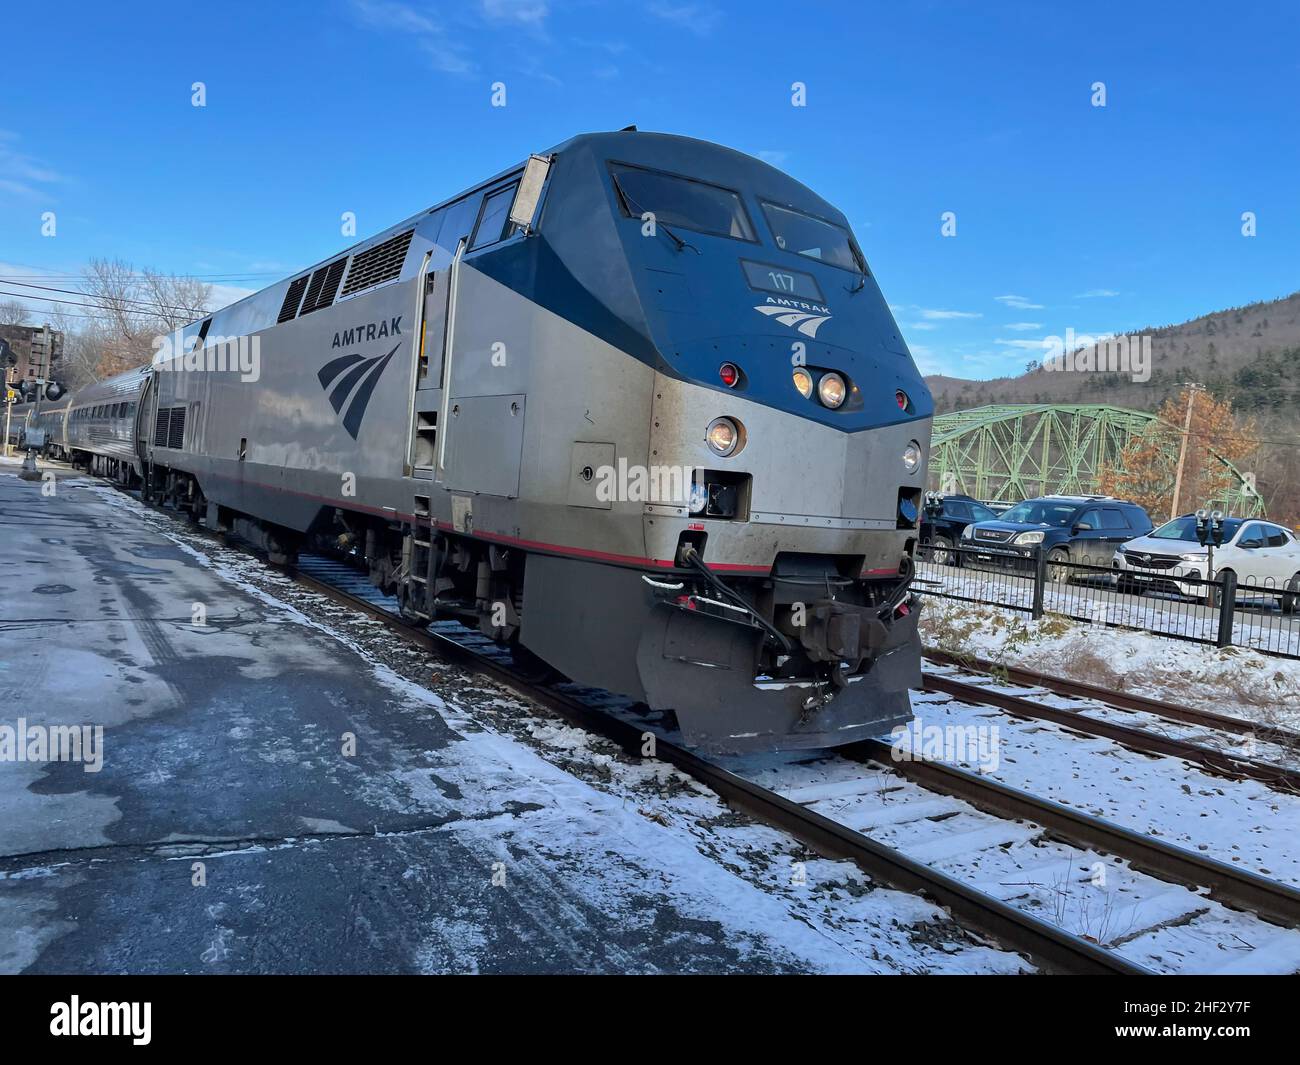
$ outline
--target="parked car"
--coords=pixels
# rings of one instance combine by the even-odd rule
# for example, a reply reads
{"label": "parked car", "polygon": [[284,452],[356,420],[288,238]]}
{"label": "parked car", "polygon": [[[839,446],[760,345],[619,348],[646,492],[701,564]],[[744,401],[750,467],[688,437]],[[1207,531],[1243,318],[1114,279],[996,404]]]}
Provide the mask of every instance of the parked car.
{"label": "parked car", "polygon": [[960,565],[960,559],[952,548],[959,542],[965,528],[972,522],[997,519],[997,512],[967,494],[953,494],[939,497],[933,507],[928,503],[922,514],[921,533],[921,547],[928,549],[926,557],[939,565]]}
{"label": "parked car", "polygon": [[1196,582],[1216,579],[1231,570],[1239,584],[1283,591],[1282,610],[1293,613],[1300,602],[1300,540],[1291,530],[1274,523],[1255,519],[1225,518],[1223,524],[1224,543],[1214,549],[1214,572],[1210,574],[1208,549],[1198,542],[1195,515],[1186,515],[1173,519],[1146,536],[1127,542],[1117,549],[1113,562],[1120,591],[1132,593],[1147,590],[1169,591],[1198,598],[1207,597],[1209,589]]}
{"label": "parked car", "polygon": [[[1046,552],[1049,579],[1059,581],[1069,578],[1067,563],[1109,567],[1119,545],[1150,532],[1154,524],[1140,505],[1106,496],[1046,496],[1017,504],[995,519],[977,522],[967,527],[962,536],[962,546],[975,548],[974,561],[981,564],[1029,568],[1040,549]],[[977,550],[984,547],[990,548],[987,555]]]}

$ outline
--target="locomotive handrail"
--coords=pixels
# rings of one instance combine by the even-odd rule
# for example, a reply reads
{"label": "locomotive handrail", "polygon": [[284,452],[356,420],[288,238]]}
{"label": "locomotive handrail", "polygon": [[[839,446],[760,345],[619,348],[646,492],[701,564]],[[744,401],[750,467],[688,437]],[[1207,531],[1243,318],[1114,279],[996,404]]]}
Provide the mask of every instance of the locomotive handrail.
{"label": "locomotive handrail", "polygon": [[437,478],[441,482],[445,475],[445,466],[452,381],[453,364],[455,347],[454,338],[460,264],[468,241],[468,236],[460,238],[449,271],[449,302],[444,342],[445,354],[443,362],[444,377],[441,410],[439,415],[438,436],[439,452]]}

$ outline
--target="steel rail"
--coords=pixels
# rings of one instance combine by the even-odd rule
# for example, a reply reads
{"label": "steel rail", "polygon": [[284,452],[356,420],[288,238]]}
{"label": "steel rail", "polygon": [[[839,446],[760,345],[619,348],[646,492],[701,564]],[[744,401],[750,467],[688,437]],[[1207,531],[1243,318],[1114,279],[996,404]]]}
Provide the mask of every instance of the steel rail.
{"label": "steel rail", "polygon": [[1249,778],[1290,793],[1300,793],[1300,771],[1224,752],[1146,730],[1089,716],[1080,711],[1047,706],[1030,698],[930,673],[923,673],[923,690],[945,694],[965,702],[995,706],[1016,716],[1053,722],[1076,732],[1110,740],[1142,753],[1171,756],[1192,762],[1218,774],[1236,779]]}
{"label": "steel rail", "polygon": [[1002,674],[1016,683],[1046,688],[1063,696],[1092,699],[1121,710],[1148,713],[1165,718],[1243,735],[1249,735],[1300,751],[1300,732],[1201,709],[1184,706],[1130,692],[1116,691],[1082,681],[1046,674],[1023,667],[996,663],[986,659],[961,657],[942,651],[926,649],[923,656],[937,662],[991,675]]}
{"label": "steel rail", "polygon": [[1300,928],[1300,890],[1143,834],[974,773],[944,763],[922,760],[900,760],[888,741],[870,739],[839,750],[854,759],[874,761],[926,789],[954,796],[1000,817],[1027,820],[1043,826],[1049,833],[1075,845],[1102,850],[1128,860],[1133,868],[1194,889],[1208,889],[1210,897],[1233,908],[1249,910],[1274,923]]}

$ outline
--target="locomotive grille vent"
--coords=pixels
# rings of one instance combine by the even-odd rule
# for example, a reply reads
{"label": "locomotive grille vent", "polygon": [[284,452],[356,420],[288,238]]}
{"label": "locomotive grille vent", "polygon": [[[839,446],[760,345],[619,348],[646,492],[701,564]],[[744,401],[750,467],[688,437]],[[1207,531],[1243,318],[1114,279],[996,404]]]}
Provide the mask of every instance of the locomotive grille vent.
{"label": "locomotive grille vent", "polygon": [[399,276],[413,235],[412,229],[395,236],[355,256],[341,295],[346,296],[374,286]]}
{"label": "locomotive grille vent", "polygon": [[310,275],[303,275],[290,283],[277,319],[277,323],[283,323],[295,317],[304,292],[310,279]]}
{"label": "locomotive grille vent", "polygon": [[154,446],[179,450],[183,447],[186,416],[186,406],[162,408],[157,411],[154,435]]}
{"label": "locomotive grille vent", "polygon": [[168,447],[177,450],[183,448],[186,413],[186,407],[172,407],[168,435]]}
{"label": "locomotive grille vent", "polygon": [[299,316],[330,306],[334,301],[348,260],[345,256],[326,266],[320,268],[313,273]]}

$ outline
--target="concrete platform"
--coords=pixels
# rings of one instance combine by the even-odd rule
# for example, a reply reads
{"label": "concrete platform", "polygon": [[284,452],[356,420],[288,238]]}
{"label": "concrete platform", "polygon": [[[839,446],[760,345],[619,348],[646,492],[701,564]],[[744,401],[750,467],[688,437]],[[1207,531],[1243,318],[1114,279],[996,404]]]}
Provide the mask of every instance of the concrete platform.
{"label": "concrete platform", "polygon": [[[765,940],[761,897],[751,919],[734,913],[739,883],[688,846],[500,737],[457,733],[423,698],[377,682],[374,664],[300,618],[227,581],[139,514],[72,480],[59,481],[52,496],[0,466],[0,726],[103,726],[102,768],[87,773],[85,763],[0,761],[0,972],[354,972],[781,971],[808,968],[808,960]],[[355,756],[341,752],[347,733],[357,736]],[[207,624],[192,624],[198,606]]]}

